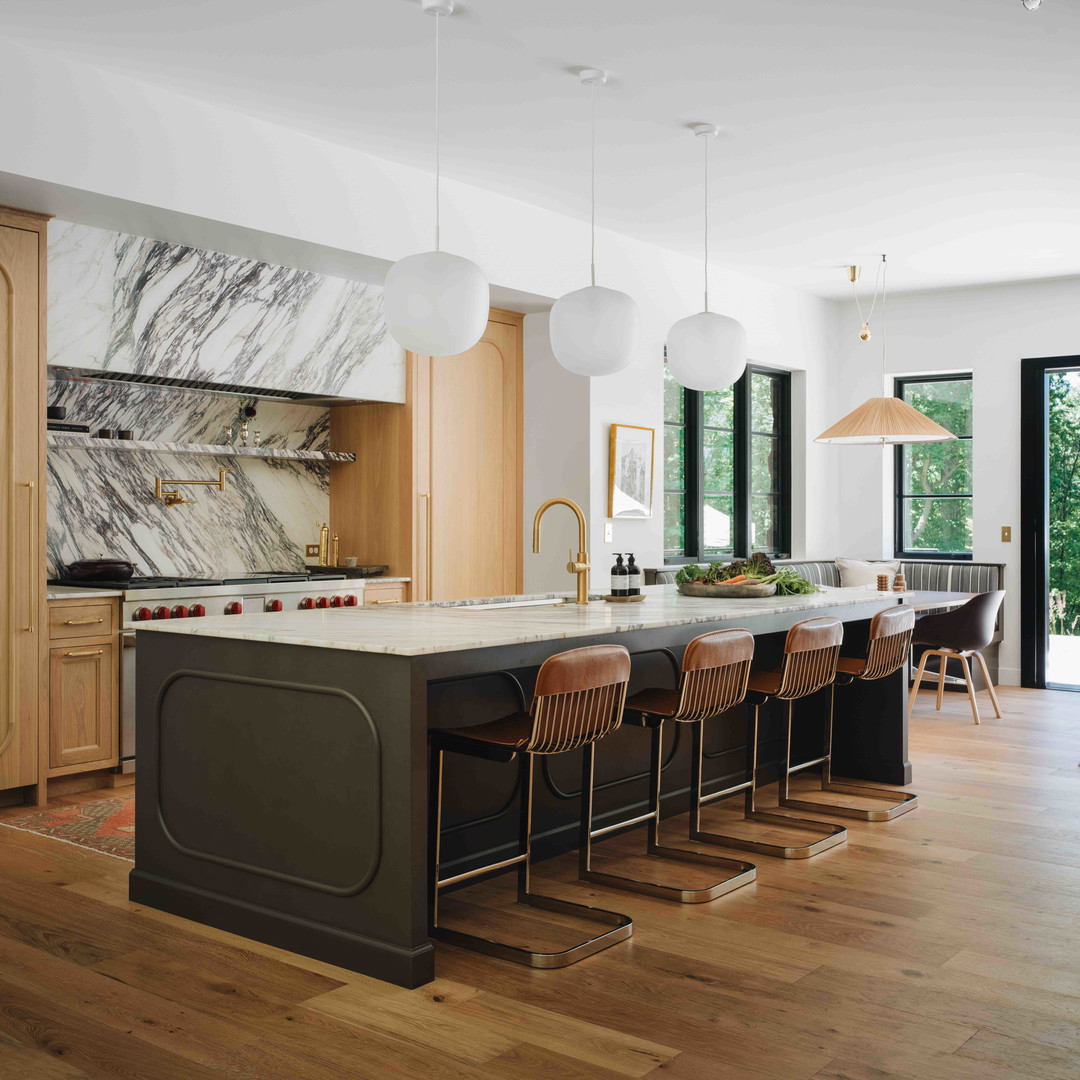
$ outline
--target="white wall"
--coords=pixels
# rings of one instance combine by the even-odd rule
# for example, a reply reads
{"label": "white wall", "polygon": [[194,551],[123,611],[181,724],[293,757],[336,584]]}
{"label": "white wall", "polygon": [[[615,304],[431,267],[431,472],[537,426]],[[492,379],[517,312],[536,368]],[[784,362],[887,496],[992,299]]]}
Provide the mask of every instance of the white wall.
{"label": "white wall", "polygon": [[[48,53],[0,41],[0,92],[12,100],[32,101],[35,108],[13,111],[4,132],[0,200],[48,211],[62,204],[64,217],[169,240],[325,271],[328,260],[342,270],[356,252],[361,273],[375,274],[390,261],[431,246],[431,177],[426,173]],[[613,544],[603,544],[609,422],[662,427],[661,357],[667,326],[700,307],[700,267],[698,261],[602,230],[597,239],[599,282],[632,293],[641,305],[644,331],[640,356],[631,369],[582,388],[589,410],[573,421],[587,424],[587,495],[595,565],[606,571],[612,550],[635,550],[641,565],[656,565],[662,556],[661,500],[651,521],[616,524]],[[444,181],[442,234],[448,249],[478,261],[495,285],[540,299],[539,303],[587,283],[588,233],[586,223],[450,179]],[[814,431],[826,423],[820,375],[829,361],[832,330],[830,304],[717,267],[712,285],[713,304],[745,323],[754,361],[808,373],[795,404],[796,430]],[[829,455],[796,442],[796,491],[807,495],[796,505],[795,554],[816,546],[829,533],[835,470]],[[553,388],[525,406],[530,462],[561,453],[567,433],[539,403],[558,396]],[[534,396],[544,370],[564,384],[536,334],[526,356]],[[122,219],[138,207],[138,228]],[[566,477],[573,489],[582,490],[579,476]]]}
{"label": "white wall", "polygon": [[[888,299],[888,376],[959,371],[973,372],[973,410],[974,560],[1006,563],[1006,617],[1000,676],[1002,683],[1019,684],[1019,551],[1017,542],[1006,544],[1000,541],[1001,525],[1018,526],[1022,478],[1019,463],[1021,433],[1019,418],[1020,360],[1026,358],[1080,354],[1080,280],[1069,279],[893,296]],[[849,554],[876,557],[892,555],[892,453],[875,448],[831,446],[825,448],[837,462],[841,494],[830,546],[815,552],[821,555]],[[838,397],[829,422],[881,390],[880,349],[857,340],[858,322],[849,305],[837,305],[839,365],[833,385]]]}

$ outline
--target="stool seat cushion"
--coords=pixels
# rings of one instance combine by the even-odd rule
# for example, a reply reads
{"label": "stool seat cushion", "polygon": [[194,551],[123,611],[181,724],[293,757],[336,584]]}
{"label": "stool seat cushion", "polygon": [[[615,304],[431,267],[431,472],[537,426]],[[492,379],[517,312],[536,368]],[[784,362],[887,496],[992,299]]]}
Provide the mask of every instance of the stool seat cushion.
{"label": "stool seat cushion", "polygon": [[626,711],[635,711],[663,717],[669,717],[674,715],[678,709],[679,693],[675,689],[659,688],[648,688],[628,697],[625,705]]}
{"label": "stool seat cushion", "polygon": [[781,682],[782,672],[778,671],[767,672],[758,670],[751,670],[748,681],[748,691],[769,694],[774,694],[779,690]]}
{"label": "stool seat cushion", "polygon": [[509,761],[530,742],[534,720],[529,713],[516,713],[509,716],[468,728],[440,729],[433,730],[430,735],[434,749],[451,751],[494,760]]}
{"label": "stool seat cushion", "polygon": [[865,671],[867,662],[866,658],[848,657],[840,656],[837,661],[837,673],[859,676]]}

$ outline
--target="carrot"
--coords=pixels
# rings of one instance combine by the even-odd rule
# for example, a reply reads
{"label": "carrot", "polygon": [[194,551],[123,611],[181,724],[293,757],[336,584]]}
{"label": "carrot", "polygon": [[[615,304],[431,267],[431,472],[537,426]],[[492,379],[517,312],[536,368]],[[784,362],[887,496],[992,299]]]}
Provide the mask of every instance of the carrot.
{"label": "carrot", "polygon": [[738,576],[716,583],[722,585],[730,585],[743,582],[747,580],[747,575],[738,575]]}

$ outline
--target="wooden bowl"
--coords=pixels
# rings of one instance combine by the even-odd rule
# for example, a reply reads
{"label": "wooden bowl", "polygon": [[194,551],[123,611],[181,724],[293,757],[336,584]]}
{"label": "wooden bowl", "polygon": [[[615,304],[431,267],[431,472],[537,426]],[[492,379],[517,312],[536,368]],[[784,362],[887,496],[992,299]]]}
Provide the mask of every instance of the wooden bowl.
{"label": "wooden bowl", "polygon": [[738,583],[732,585],[714,584],[703,584],[688,582],[679,584],[678,589],[682,595],[694,597],[717,598],[761,598],[773,596],[776,592],[776,584]]}

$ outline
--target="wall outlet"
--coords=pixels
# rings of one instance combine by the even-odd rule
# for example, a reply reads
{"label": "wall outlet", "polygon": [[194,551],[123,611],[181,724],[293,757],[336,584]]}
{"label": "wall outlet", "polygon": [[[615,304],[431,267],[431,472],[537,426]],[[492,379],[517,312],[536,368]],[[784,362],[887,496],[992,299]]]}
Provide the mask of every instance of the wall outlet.
{"label": "wall outlet", "polygon": [[604,543],[611,543],[613,539],[613,526],[611,522],[606,522],[604,526]]}
{"label": "wall outlet", "polygon": [[305,548],[305,557],[312,557],[316,558],[319,556],[320,552],[319,544],[307,544]]}
{"label": "wall outlet", "polygon": [[1012,540],[1012,531],[1011,526],[1001,526],[1001,542],[1006,543],[1010,543]]}

